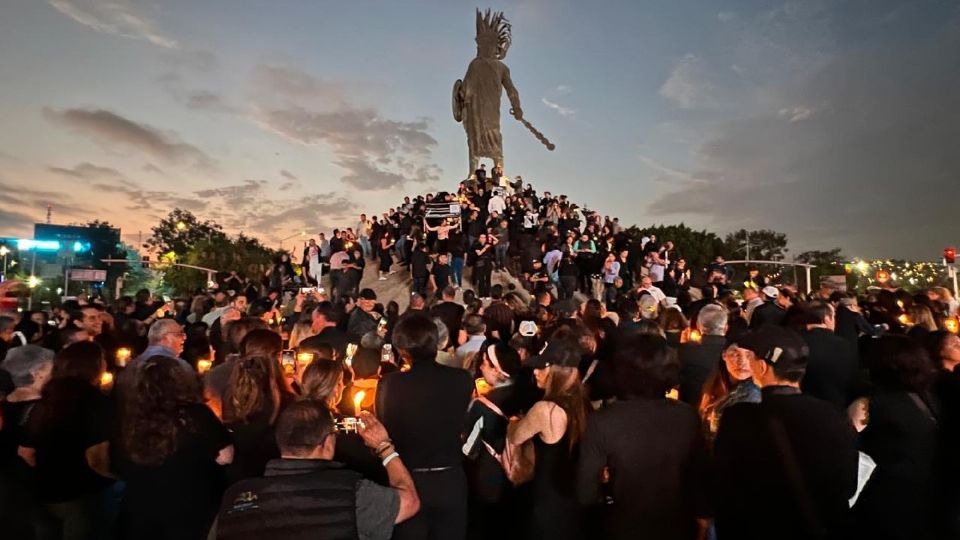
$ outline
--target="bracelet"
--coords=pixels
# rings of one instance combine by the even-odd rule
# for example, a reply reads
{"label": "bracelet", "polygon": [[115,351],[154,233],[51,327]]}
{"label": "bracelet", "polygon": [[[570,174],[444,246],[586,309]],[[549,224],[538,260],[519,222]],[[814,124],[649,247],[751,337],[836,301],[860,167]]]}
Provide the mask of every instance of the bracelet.
{"label": "bracelet", "polygon": [[399,457],[399,454],[395,451],[389,455],[385,458],[383,459],[382,464],[385,467],[393,460]]}
{"label": "bracelet", "polygon": [[395,447],[391,444],[380,450],[375,453],[377,457],[383,459],[384,456],[387,455],[392,452],[395,451]]}
{"label": "bracelet", "polygon": [[374,451],[375,455],[380,453],[385,449],[393,443],[390,439],[386,439],[386,440],[381,442],[376,448]]}

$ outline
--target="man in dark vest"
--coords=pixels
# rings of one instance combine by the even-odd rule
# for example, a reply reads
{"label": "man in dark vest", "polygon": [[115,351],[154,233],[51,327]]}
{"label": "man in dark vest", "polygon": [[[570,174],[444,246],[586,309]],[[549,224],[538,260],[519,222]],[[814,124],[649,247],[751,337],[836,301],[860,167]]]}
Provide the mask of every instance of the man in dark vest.
{"label": "man in dark vest", "polygon": [[420,502],[410,474],[395,450],[383,425],[371,414],[363,413],[358,431],[365,443],[382,461],[389,478],[390,487],[383,487],[331,460],[335,452],[336,438],[333,417],[325,405],[312,401],[301,401],[286,408],[277,421],[276,438],[282,457],[268,462],[264,477],[247,479],[233,485],[225,493],[217,519],[209,534],[208,539],[321,538],[331,540],[390,539],[395,524],[408,519],[419,511]]}

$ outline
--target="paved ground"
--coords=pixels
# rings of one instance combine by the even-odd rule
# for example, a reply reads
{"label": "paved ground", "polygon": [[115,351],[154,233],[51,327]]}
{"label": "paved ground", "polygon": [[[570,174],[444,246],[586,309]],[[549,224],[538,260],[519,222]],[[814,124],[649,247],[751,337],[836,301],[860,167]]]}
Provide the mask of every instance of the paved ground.
{"label": "paved ground", "polygon": [[[360,288],[372,288],[377,294],[377,301],[385,305],[391,301],[396,301],[402,313],[407,308],[409,301],[410,287],[413,282],[408,268],[397,264],[392,265],[393,274],[389,275],[387,280],[383,281],[378,280],[379,261],[375,259],[367,259],[364,274],[360,284]],[[491,280],[492,284],[501,284],[505,286],[512,284],[516,285],[516,289],[528,300],[528,294],[520,286],[518,281],[506,272],[494,272]],[[459,302],[462,298],[462,290],[474,288],[470,278],[473,270],[469,267],[464,269],[463,287],[456,297]],[[329,278],[324,275],[323,286],[329,290]]]}

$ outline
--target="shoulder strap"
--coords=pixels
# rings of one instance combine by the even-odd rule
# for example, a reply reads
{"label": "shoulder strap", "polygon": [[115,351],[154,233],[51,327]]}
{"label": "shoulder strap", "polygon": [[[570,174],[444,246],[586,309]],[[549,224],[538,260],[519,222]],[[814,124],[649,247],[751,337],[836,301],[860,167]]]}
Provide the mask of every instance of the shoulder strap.
{"label": "shoulder strap", "polygon": [[483,404],[487,407],[493,412],[499,416],[507,418],[500,408],[489,399],[482,395],[477,395],[476,400]]}
{"label": "shoulder strap", "polygon": [[922,413],[931,421],[936,425],[938,421],[935,414],[931,410],[925,401],[915,392],[909,392],[908,395],[913,402]]}

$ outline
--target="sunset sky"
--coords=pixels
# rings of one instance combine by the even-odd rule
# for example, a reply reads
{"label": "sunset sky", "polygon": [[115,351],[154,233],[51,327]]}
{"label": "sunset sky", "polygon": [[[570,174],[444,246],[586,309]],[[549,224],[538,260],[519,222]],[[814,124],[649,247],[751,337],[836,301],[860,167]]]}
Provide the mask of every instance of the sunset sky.
{"label": "sunset sky", "polygon": [[[956,204],[960,167],[960,4],[954,0],[802,0],[789,2],[690,0],[620,1],[524,0],[479,6],[504,10],[513,25],[513,45],[506,58],[528,119],[558,146],[550,153],[503,109],[506,174],[520,174],[539,189],[562,193],[629,224],[684,223],[723,234],[735,228],[771,228],[789,234],[791,252],[842,247],[846,256],[936,258],[944,245],[960,243]],[[451,116],[451,88],[474,56],[474,4],[456,1],[208,0],[2,0],[0,8],[0,236],[27,236],[51,203],[56,223],[105,219],[122,228],[128,242],[176,206],[272,243],[303,229],[312,233],[355,224],[359,212],[380,214],[405,195],[452,188],[467,174],[465,134]]]}

